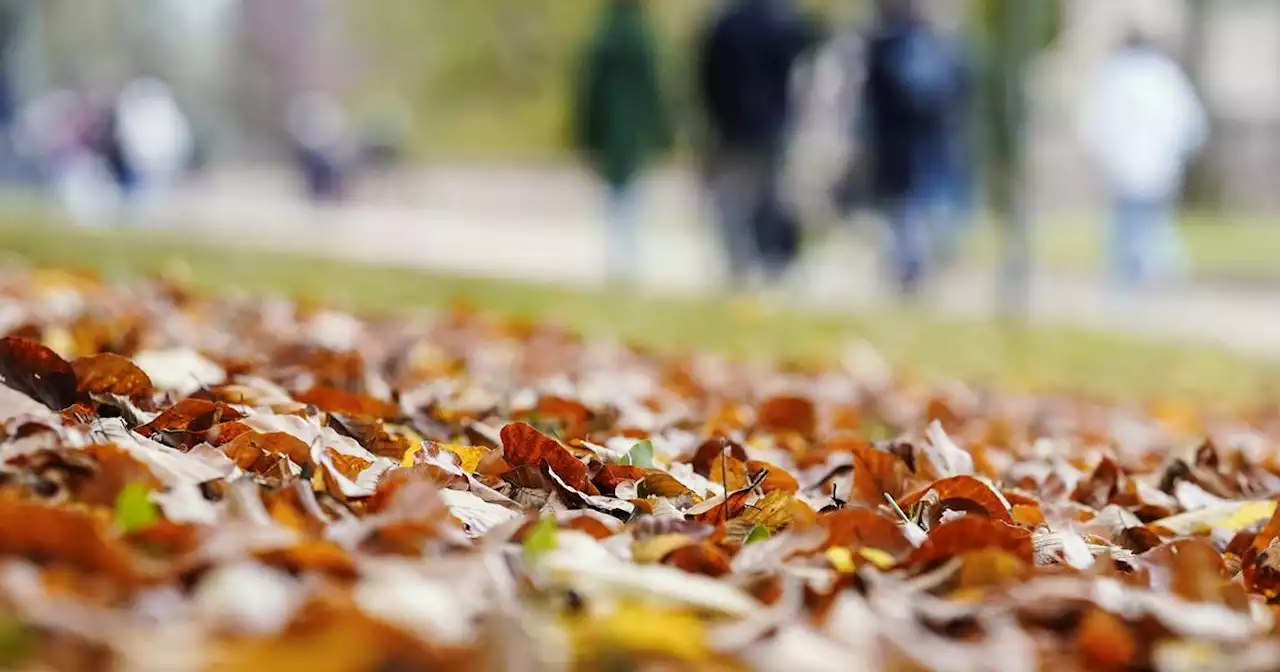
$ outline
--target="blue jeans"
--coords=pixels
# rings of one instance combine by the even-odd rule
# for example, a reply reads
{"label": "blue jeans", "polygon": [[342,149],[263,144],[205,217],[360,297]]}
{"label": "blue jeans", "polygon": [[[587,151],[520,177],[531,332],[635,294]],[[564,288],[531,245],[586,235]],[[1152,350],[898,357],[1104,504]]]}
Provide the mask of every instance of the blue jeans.
{"label": "blue jeans", "polygon": [[887,218],[890,234],[889,261],[903,294],[915,294],[927,268],[930,254],[930,231],[938,203],[927,196],[908,194],[897,199],[888,206]]}
{"label": "blue jeans", "polygon": [[1175,272],[1182,261],[1183,249],[1173,222],[1174,207],[1171,200],[1121,197],[1114,202],[1110,238],[1112,275],[1118,285],[1127,289],[1138,289],[1162,279]]}
{"label": "blue jeans", "polygon": [[640,251],[639,210],[633,181],[624,184],[608,186],[606,200],[606,251],[607,273],[610,279],[625,282],[633,282],[636,278]]}

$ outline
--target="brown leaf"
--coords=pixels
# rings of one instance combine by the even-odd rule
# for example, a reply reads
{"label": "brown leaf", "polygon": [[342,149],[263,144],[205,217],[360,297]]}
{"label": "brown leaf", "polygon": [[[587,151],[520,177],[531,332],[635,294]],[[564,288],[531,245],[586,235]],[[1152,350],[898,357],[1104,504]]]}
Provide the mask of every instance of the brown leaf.
{"label": "brown leaf", "polygon": [[644,496],[654,496],[675,499],[687,495],[696,497],[695,493],[682,483],[668,473],[656,471],[650,471],[639,484],[639,495]]}
{"label": "brown leaf", "polygon": [[282,457],[286,457],[299,467],[311,465],[310,448],[298,438],[284,432],[262,433],[250,430],[239,434],[231,441],[221,447],[224,453],[234,461],[241,469],[258,473],[264,473],[273,467]]}
{"label": "brown leaf", "polygon": [[630,465],[609,464],[602,467],[592,480],[602,494],[613,496],[618,485],[627,481],[639,481],[647,477],[644,469]]}
{"label": "brown leaf", "polygon": [[704,542],[683,546],[667,554],[662,560],[662,564],[676,567],[687,573],[696,574],[717,578],[729,574],[731,570],[729,558],[720,548],[709,542]]}
{"label": "brown leaf", "polygon": [[765,400],[757,410],[757,426],[766,432],[775,433],[789,431],[812,437],[816,426],[816,414],[813,402],[809,399],[797,396],[776,396]]}
{"label": "brown leaf", "polygon": [[542,461],[572,488],[590,495],[598,495],[599,492],[589,479],[587,467],[558,442],[525,423],[512,423],[503,427],[500,433],[505,461],[514,466],[524,466],[537,467]]}
{"label": "brown leaf", "polygon": [[1115,497],[1119,490],[1120,475],[1118,466],[1109,458],[1103,458],[1088,477],[1081,481],[1071,495],[1072,500],[1100,510],[1106,506]]}
{"label": "brown leaf", "polygon": [[6,385],[35,399],[56,411],[66,408],[77,400],[76,373],[69,364],[49,348],[38,342],[8,335],[0,340],[0,377]]}
{"label": "brown leaf", "polygon": [[207,431],[217,424],[243,419],[244,415],[227,404],[189,396],[161,412],[153,421],[137,429],[138,433],[147,437],[157,434],[187,432],[198,433]]}
{"label": "brown leaf", "polygon": [[130,398],[150,396],[156,391],[148,375],[129,359],[114,354],[104,353],[76,359],[71,365],[76,376],[78,389],[82,393],[112,394]]}
{"label": "brown leaf", "polygon": [[719,472],[713,469],[713,464],[719,464],[715,462],[723,452],[744,464],[748,459],[744,447],[730,441],[718,439],[710,439],[699,445],[691,459],[688,460],[696,473],[708,478],[719,478]]}

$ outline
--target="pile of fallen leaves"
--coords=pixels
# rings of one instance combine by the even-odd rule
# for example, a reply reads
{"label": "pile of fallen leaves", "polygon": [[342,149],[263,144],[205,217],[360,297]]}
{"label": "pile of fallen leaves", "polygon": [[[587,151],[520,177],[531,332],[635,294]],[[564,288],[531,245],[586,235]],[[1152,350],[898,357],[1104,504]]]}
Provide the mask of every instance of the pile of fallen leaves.
{"label": "pile of fallen leaves", "polygon": [[0,572],[0,665],[29,669],[500,670],[1024,670],[1039,669],[1272,670],[1280,659],[1275,600],[1280,598],[1280,477],[1274,416],[1206,417],[1182,407],[1118,407],[1076,398],[999,396],[956,385],[932,390],[899,381],[864,348],[825,370],[769,368],[708,356],[660,357],[623,344],[588,342],[551,326],[500,320],[466,310],[362,321],[330,310],[257,297],[204,299],[166,281],[107,286],[89,277],[46,272],[10,275],[0,286]]}

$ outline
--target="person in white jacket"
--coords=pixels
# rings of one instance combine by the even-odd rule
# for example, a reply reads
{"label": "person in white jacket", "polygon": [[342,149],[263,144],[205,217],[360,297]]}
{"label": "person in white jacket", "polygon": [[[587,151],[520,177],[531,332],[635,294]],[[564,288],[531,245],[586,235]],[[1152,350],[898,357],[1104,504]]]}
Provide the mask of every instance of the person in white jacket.
{"label": "person in white jacket", "polygon": [[1085,99],[1081,123],[1083,140],[1109,186],[1113,209],[1110,241],[1112,269],[1118,283],[1129,290],[1145,287],[1178,272],[1185,263],[1185,251],[1174,225],[1174,214],[1189,160],[1203,146],[1208,134],[1207,116],[1191,82],[1176,63],[1143,37],[1134,35],[1105,64]]}

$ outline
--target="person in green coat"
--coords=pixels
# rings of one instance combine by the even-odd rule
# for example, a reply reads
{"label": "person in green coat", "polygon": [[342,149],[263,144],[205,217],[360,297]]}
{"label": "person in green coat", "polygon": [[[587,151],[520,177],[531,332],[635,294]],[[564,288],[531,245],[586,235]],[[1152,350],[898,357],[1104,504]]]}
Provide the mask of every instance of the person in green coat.
{"label": "person in green coat", "polygon": [[647,163],[672,144],[672,130],[669,115],[659,81],[657,51],[642,0],[609,0],[595,34],[586,47],[578,72],[573,113],[574,144],[585,161],[604,183],[607,189],[608,241],[606,260],[611,279],[633,281],[638,264],[639,236],[639,217],[634,191],[638,176]]}

